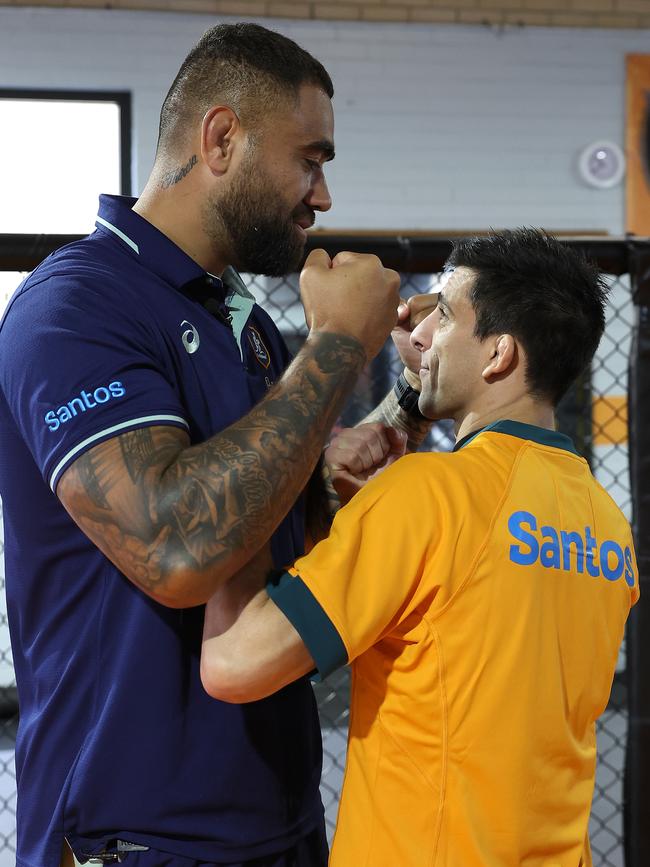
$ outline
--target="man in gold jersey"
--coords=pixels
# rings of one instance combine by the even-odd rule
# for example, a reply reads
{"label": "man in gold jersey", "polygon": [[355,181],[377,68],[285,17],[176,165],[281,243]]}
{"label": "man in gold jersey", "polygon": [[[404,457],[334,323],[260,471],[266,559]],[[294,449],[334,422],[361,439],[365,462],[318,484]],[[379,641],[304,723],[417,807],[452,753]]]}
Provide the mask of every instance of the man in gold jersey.
{"label": "man in gold jersey", "polygon": [[[589,364],[604,328],[605,286],[595,270],[576,254],[542,232],[525,229],[460,241],[454,247],[437,307],[411,333],[411,344],[421,355],[419,410],[428,419],[454,419],[457,443],[451,454],[407,454],[363,486],[337,514],[329,536],[261,590],[234,580],[207,609],[202,658],[203,683],[210,694],[235,703],[261,698],[314,669],[321,678],[349,661],[353,674],[347,767],[330,865],[343,867],[587,867],[592,864],[587,831],[596,765],[595,722],[607,704],[627,615],[638,597],[638,576],[629,524],[567,437],[554,430],[554,406],[578,374]],[[384,458],[376,443],[365,454],[333,468],[334,479],[365,478]]]}

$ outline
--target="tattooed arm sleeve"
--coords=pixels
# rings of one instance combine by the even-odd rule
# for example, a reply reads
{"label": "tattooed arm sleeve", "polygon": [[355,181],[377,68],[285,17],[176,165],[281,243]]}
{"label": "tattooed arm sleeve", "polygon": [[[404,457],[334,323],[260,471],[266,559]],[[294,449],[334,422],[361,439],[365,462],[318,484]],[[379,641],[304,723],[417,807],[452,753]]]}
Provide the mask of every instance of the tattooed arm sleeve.
{"label": "tattooed arm sleeve", "polygon": [[430,429],[432,423],[429,419],[418,420],[404,410],[398,403],[394,390],[391,390],[383,400],[360,424],[380,422],[405,432],[408,437],[407,446],[408,452],[415,452],[423,441]]}
{"label": "tattooed arm sleeve", "polygon": [[314,470],[325,440],[365,361],[363,346],[348,336],[322,332],[311,335],[281,380],[253,410],[236,423],[201,444],[190,446],[186,432],[172,427],[148,427],[123,434],[88,450],[65,471],[56,489],[60,499],[80,528],[129,579],[158,602],[177,608],[201,604],[261,548],[290,509]]}

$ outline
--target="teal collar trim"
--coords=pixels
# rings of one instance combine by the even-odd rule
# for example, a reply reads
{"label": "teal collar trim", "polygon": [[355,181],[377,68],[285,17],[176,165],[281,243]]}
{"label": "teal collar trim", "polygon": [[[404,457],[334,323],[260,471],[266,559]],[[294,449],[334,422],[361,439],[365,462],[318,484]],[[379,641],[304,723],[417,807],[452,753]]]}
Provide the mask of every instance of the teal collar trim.
{"label": "teal collar trim", "polygon": [[255,303],[254,297],[246,287],[238,273],[232,266],[228,266],[224,271],[221,279],[227,291],[225,302],[231,318],[231,327],[240,352],[241,359],[244,360],[244,353],[242,345],[242,335]]}
{"label": "teal collar trim", "polygon": [[249,290],[248,290],[236,269],[231,266],[227,266],[224,271],[221,278],[223,283],[231,293],[239,295],[254,302],[254,297]]}
{"label": "teal collar trim", "polygon": [[560,432],[520,422],[509,420],[500,420],[483,428],[468,434],[455,444],[453,451],[457,451],[461,449],[482,433],[487,431],[501,433],[536,442],[542,445],[549,446],[567,451],[580,456],[571,439]]}

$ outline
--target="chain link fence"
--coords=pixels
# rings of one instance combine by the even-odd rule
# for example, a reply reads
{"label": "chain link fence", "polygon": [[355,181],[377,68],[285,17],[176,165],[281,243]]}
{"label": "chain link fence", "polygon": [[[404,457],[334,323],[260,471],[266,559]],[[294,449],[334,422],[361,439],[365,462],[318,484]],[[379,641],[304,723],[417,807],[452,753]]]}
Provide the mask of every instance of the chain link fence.
{"label": "chain link fence", "polygon": [[[593,473],[631,521],[632,513],[628,457],[627,422],[628,362],[635,312],[628,274],[610,281],[611,291],[605,332],[592,367],[591,388],[591,462]],[[625,645],[623,645],[618,662],[616,678],[608,707],[597,723],[598,761],[590,827],[590,832],[595,864],[614,867],[624,864],[623,851],[623,773],[628,720],[625,675]]]}
{"label": "chain link fence", "polygon": [[0,608],[0,738],[0,866],[7,867],[14,863],[15,843],[16,787],[14,759],[14,750],[18,720],[15,685],[8,632],[4,588],[4,540],[2,532],[2,507],[0,503],[0,587],[2,595],[2,604]]}
{"label": "chain link fence", "polygon": [[[559,413],[559,427],[572,436],[582,454],[589,460],[595,475],[630,519],[631,513],[627,439],[627,374],[631,332],[635,314],[628,275],[610,277],[612,292],[608,309],[606,331],[590,373],[565,399]],[[609,705],[597,725],[599,754],[590,830],[595,867],[624,867],[623,846],[622,788],[627,728],[627,693],[624,680],[625,656],[623,648]],[[8,867],[15,862],[15,777],[13,754],[18,717],[5,607],[0,608],[0,820],[0,867]],[[347,668],[336,672],[324,682],[315,686],[323,733],[324,761],[321,787],[330,839],[333,832],[345,765],[349,704],[350,673]],[[246,284],[279,326],[293,353],[298,350],[307,332],[299,299],[297,274],[283,279],[244,277]],[[389,342],[360,379],[339,424],[346,427],[358,423],[388,392],[401,368],[396,351]],[[402,273],[402,296],[435,291],[440,272],[432,268],[426,273]],[[449,423],[435,424],[422,448],[448,450],[454,441]],[[9,287],[17,285],[21,275],[0,272],[0,313]],[[349,238],[339,248],[373,250],[373,241]],[[2,523],[0,519],[0,585],[4,591]],[[440,253],[423,260],[440,268],[449,245]]]}

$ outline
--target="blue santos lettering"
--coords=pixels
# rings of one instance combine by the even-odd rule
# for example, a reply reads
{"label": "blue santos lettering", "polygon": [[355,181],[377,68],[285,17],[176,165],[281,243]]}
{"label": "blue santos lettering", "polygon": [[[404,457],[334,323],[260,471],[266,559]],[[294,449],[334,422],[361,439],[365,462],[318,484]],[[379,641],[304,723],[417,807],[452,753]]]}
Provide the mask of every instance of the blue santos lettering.
{"label": "blue santos lettering", "polygon": [[508,528],[512,537],[528,546],[529,551],[524,551],[519,545],[510,545],[510,559],[514,562],[520,565],[531,565],[536,562],[539,554],[539,545],[535,536],[525,530],[523,525],[527,524],[533,532],[537,529],[537,522],[534,515],[525,511],[519,511],[512,514],[508,522]]}
{"label": "blue santos lettering", "polygon": [[591,528],[587,527],[585,529],[585,547],[586,567],[587,573],[593,577],[598,577],[600,573],[595,555],[595,550],[597,546],[597,541],[591,532]]}
{"label": "blue santos lettering", "polygon": [[626,583],[630,586],[634,586],[634,569],[632,561],[632,554],[630,549],[626,547],[624,551],[625,567],[625,579]]}
{"label": "blue santos lettering", "polygon": [[561,539],[563,555],[563,565],[562,567],[564,571],[570,571],[571,567],[571,546],[573,545],[575,549],[576,572],[583,573],[584,569],[584,545],[582,537],[578,532],[571,532],[561,531]]}
{"label": "blue santos lettering", "polygon": [[549,568],[560,569],[560,543],[557,531],[552,526],[544,526],[541,528],[543,540],[545,540],[540,549],[540,560],[543,565]]}
{"label": "blue santos lettering", "polygon": [[82,389],[79,395],[74,396],[68,401],[57,408],[45,413],[44,420],[49,430],[53,432],[57,431],[61,425],[66,423],[78,415],[99,405],[106,403],[112,399],[122,398],[126,393],[126,389],[121,381],[114,381],[105,386],[100,386],[91,391]]}
{"label": "blue santos lettering", "polygon": [[613,541],[607,540],[600,546],[600,564],[603,577],[610,581],[616,581],[623,575],[624,567],[624,553],[621,547]]}
{"label": "blue santos lettering", "polygon": [[530,566],[538,562],[546,568],[585,573],[595,578],[601,576],[612,583],[622,577],[630,587],[634,586],[635,576],[631,547],[618,544],[615,540],[605,540],[599,544],[590,527],[586,526],[583,534],[576,531],[558,531],[553,527],[547,525],[540,527],[541,543],[538,537],[538,520],[534,514],[523,509],[512,513],[508,520],[508,530],[515,543],[509,546],[509,559],[514,563],[524,566]]}

